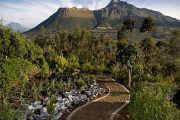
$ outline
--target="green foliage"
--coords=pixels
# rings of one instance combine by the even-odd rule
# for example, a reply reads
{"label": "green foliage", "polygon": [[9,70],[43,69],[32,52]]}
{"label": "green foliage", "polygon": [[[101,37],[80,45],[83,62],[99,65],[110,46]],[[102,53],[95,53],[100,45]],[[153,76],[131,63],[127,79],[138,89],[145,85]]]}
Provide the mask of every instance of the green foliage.
{"label": "green foliage", "polygon": [[71,55],[67,58],[68,62],[68,69],[70,70],[79,69],[80,65],[79,62],[79,58],[78,57],[74,55]]}
{"label": "green foliage", "polygon": [[33,65],[29,62],[25,60],[21,59],[10,58],[6,59],[0,59],[0,68],[1,66],[0,73],[0,82],[3,86],[0,88],[6,91],[7,92],[13,87],[14,87],[18,84],[24,84],[28,82],[29,78],[37,74],[38,72],[38,71],[37,67]]}
{"label": "green foliage", "polygon": [[134,66],[133,69],[133,74],[132,72],[133,76],[133,80],[136,81],[142,81],[143,79],[144,69],[144,65],[140,64],[138,64]]}
{"label": "green foliage", "polygon": [[179,53],[180,47],[180,30],[177,30],[173,32],[170,40],[169,49],[169,54],[171,54],[172,59],[175,59],[180,58],[180,51]]}
{"label": "green foliage", "polygon": [[47,106],[47,110],[50,115],[52,114],[54,109],[54,105],[56,102],[56,97],[54,96],[53,95],[50,99],[50,101],[48,105]]}
{"label": "green foliage", "polygon": [[9,28],[1,27],[0,28],[0,56],[5,57],[3,58],[8,57],[17,57],[26,59],[34,61],[32,60],[34,60],[40,55],[38,54],[42,54],[41,52],[41,48],[40,48],[32,43],[32,42],[25,39],[18,33],[16,33],[12,32]]}
{"label": "green foliage", "polygon": [[91,73],[92,72],[94,68],[91,64],[92,63],[84,63],[81,68],[82,72],[87,72]]}
{"label": "green foliage", "polygon": [[133,18],[129,18],[131,19],[126,20],[123,24],[126,30],[128,30],[132,32],[135,28],[135,19]]}
{"label": "green foliage", "polygon": [[126,72],[128,71],[124,71],[121,64],[116,64],[112,66],[111,69],[113,77],[120,83],[124,84],[127,77],[126,73],[127,74]]}
{"label": "green foliage", "polygon": [[[54,42],[49,42],[45,45],[39,45],[42,47],[44,46],[44,53],[47,53],[48,51],[48,46],[49,46],[53,47],[57,55],[62,55],[68,59],[68,57],[72,56],[76,57],[76,61],[77,59],[80,65],[87,62],[93,62],[90,64],[94,64],[94,62],[97,64],[107,64],[114,60],[115,56],[116,47],[115,42],[110,37],[102,35],[96,36],[96,37],[88,31],[84,29],[77,28],[75,31],[70,33],[71,32],[66,31],[59,33],[50,33],[47,35],[52,37],[47,41],[52,41]],[[36,38],[35,42],[39,44],[41,41],[40,39]],[[42,42],[43,44],[45,43],[43,42]]]}
{"label": "green foliage", "polygon": [[86,84],[87,85],[93,84],[92,83],[93,81],[92,80],[90,76],[90,75],[83,74],[82,73],[81,78]]}
{"label": "green foliage", "polygon": [[105,70],[106,66],[104,65],[95,65],[94,67],[94,71],[97,73],[101,73]]}
{"label": "green foliage", "polygon": [[145,120],[143,119],[150,120],[176,120],[180,118],[179,113],[179,112],[175,107],[173,103],[169,101],[171,98],[176,88],[173,84],[165,83],[138,83],[133,85],[133,91],[131,91],[132,95],[132,99],[130,105],[130,111],[134,120]]}
{"label": "green foliage", "polygon": [[58,71],[56,72],[60,73],[64,73],[62,72],[67,68],[69,63],[68,62],[68,61],[65,57],[61,56],[56,56],[55,60],[57,64],[56,65]]}
{"label": "green foliage", "polygon": [[75,80],[74,83],[78,89],[80,89],[85,86],[85,82],[81,79],[77,80]]}
{"label": "green foliage", "polygon": [[0,115],[0,119],[3,120],[23,120],[23,116],[21,112],[17,110],[10,108],[7,102],[7,101],[4,100],[2,105],[0,105],[0,112],[1,110]]}
{"label": "green foliage", "polygon": [[143,22],[142,25],[142,27],[140,29],[141,32],[152,32],[156,30],[155,23],[154,19],[151,17],[146,17]]}
{"label": "green foliage", "polygon": [[120,41],[125,40],[123,41],[127,41],[126,27],[125,26],[121,26],[118,30],[117,40]]}
{"label": "green foliage", "polygon": [[49,66],[45,58],[43,57],[45,56],[40,56],[40,58],[38,60],[38,65],[40,66],[41,72],[40,73],[43,78],[47,78],[49,75]]}
{"label": "green foliage", "polygon": [[154,58],[156,54],[156,45],[155,40],[151,37],[147,37],[147,38],[141,41],[141,48],[144,54],[144,61],[147,67],[147,69],[149,72],[152,67],[152,63],[154,62]]}

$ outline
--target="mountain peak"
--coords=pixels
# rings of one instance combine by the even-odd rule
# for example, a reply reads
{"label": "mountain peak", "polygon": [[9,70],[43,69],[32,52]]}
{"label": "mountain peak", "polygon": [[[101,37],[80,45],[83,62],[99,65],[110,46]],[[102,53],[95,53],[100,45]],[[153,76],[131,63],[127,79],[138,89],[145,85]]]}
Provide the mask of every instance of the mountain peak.
{"label": "mountain peak", "polygon": [[18,23],[12,22],[6,25],[6,26],[11,28],[13,31],[18,32],[24,32],[29,30],[29,29]]}
{"label": "mountain peak", "polygon": [[120,0],[111,0],[110,3],[105,7],[116,7],[122,4],[127,4],[127,2],[124,2]]}
{"label": "mountain peak", "polygon": [[119,25],[123,24],[124,21],[133,16],[137,21],[137,27],[140,27],[142,22],[145,17],[149,16],[153,17],[156,22],[157,25],[163,27],[180,27],[180,20],[177,20],[173,18],[166,16],[161,13],[152,10],[146,9],[137,8],[137,7],[124,1],[120,0],[111,0],[109,4],[104,8],[96,10],[90,10],[86,8],[75,8],[77,7],[71,8],[59,8],[59,10],[47,19],[34,28],[28,32],[26,33],[30,35],[30,34],[34,32],[35,34],[38,30],[39,32],[40,27],[44,26],[47,30],[51,31],[55,31],[58,29],[62,30],[62,29],[66,28],[71,30],[73,28],[80,27],[90,29],[97,28],[95,27],[103,25],[107,26],[108,23],[110,27],[111,25],[113,29],[116,29]]}
{"label": "mountain peak", "polygon": [[122,0],[111,0],[111,2],[116,3],[120,2]]}

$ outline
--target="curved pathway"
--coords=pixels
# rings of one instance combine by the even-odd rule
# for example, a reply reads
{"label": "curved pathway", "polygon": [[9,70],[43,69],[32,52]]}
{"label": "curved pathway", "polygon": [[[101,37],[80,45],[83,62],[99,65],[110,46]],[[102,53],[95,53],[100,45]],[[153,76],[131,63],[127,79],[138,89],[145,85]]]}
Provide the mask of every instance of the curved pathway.
{"label": "curved pathway", "polygon": [[71,114],[67,117],[67,120],[112,120],[114,119],[114,115],[126,105],[130,98],[129,91],[123,86],[117,83],[112,79],[99,79],[99,81],[100,81],[104,84],[109,88],[109,94],[102,98],[103,99],[96,100],[92,102],[89,104],[85,105],[79,109],[76,110]]}

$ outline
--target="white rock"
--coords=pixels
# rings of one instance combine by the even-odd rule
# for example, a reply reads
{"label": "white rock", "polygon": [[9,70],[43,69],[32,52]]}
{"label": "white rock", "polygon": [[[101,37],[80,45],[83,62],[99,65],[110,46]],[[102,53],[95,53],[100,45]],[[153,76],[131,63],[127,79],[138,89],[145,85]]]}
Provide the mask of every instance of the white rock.
{"label": "white rock", "polygon": [[43,105],[45,105],[49,104],[50,101],[48,97],[43,100]]}
{"label": "white rock", "polygon": [[80,98],[81,101],[83,101],[87,100],[87,95],[81,95]]}
{"label": "white rock", "polygon": [[43,107],[41,110],[41,116],[45,118],[47,118],[49,114],[48,115],[47,108]]}
{"label": "white rock", "polygon": [[64,94],[66,98],[70,95],[72,94],[69,92],[65,92]]}
{"label": "white rock", "polygon": [[33,108],[34,107],[36,109],[41,109],[42,108],[41,101],[37,101],[31,104]]}
{"label": "white rock", "polygon": [[35,110],[35,109],[36,108],[31,105],[27,108],[32,111]]}
{"label": "white rock", "polygon": [[58,113],[53,115],[51,120],[57,120],[64,114],[61,112]]}
{"label": "white rock", "polygon": [[78,96],[75,96],[73,99],[73,103],[78,104],[79,104],[80,101]]}
{"label": "white rock", "polygon": [[58,96],[57,99],[58,102],[63,102],[63,100],[61,96]]}
{"label": "white rock", "polygon": [[65,106],[64,102],[60,103],[56,103],[55,108],[55,110],[60,110],[65,107]]}

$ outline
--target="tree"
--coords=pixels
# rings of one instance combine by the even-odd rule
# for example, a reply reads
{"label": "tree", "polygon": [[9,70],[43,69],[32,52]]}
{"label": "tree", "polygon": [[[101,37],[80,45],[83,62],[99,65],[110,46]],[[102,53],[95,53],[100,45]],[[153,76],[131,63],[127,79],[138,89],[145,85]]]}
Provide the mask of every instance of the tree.
{"label": "tree", "polygon": [[130,89],[131,85],[131,80],[132,82],[131,78],[132,74],[132,69],[136,59],[137,55],[137,48],[133,45],[131,44],[129,45],[120,51],[119,50],[119,54],[115,57],[117,57],[117,61],[120,62],[121,62],[121,64],[126,66],[128,70],[128,86]]}
{"label": "tree", "polygon": [[123,25],[125,28],[125,30],[130,32],[130,38],[132,41],[132,33],[135,28],[135,24],[136,22],[134,18],[131,18],[127,20],[123,23]]}
{"label": "tree", "polygon": [[142,25],[141,29],[140,27],[140,32],[149,32],[147,33],[151,32],[154,32],[156,29],[155,22],[152,17],[146,17],[143,22]]}
{"label": "tree", "polygon": [[147,67],[148,72],[150,72],[152,67],[152,61],[153,63],[156,47],[156,45],[154,40],[149,34],[151,32],[155,31],[156,29],[155,22],[152,17],[146,17],[143,22],[142,25],[141,29],[140,27],[140,32],[147,32],[148,34],[147,39],[146,37],[145,39],[141,41],[141,47],[143,51],[145,60],[145,63]]}
{"label": "tree", "polygon": [[127,37],[126,30],[125,26],[121,26],[118,31],[117,39],[118,41],[125,40],[127,41]]}
{"label": "tree", "polygon": [[153,38],[152,37],[148,37],[146,38],[145,39],[141,41],[141,47],[143,51],[144,55],[145,62],[144,60],[145,64],[149,67],[148,68],[149,73],[154,59],[154,57],[156,53],[156,44]]}
{"label": "tree", "polygon": [[122,24],[125,26],[125,29],[130,31],[131,33],[135,28],[135,19],[133,18],[131,18],[127,20]]}
{"label": "tree", "polygon": [[170,40],[169,49],[169,53],[172,57],[172,59],[175,59],[180,58],[180,30],[175,30],[177,31],[174,31]]}
{"label": "tree", "polygon": [[43,25],[40,29],[40,31],[35,40],[35,44],[36,42],[40,47],[44,48],[43,49],[44,54],[46,51],[47,45],[48,47],[49,39],[49,35],[48,37],[45,33],[46,31]]}
{"label": "tree", "polygon": [[40,58],[38,60],[38,65],[40,66],[41,72],[41,77],[45,78],[49,77],[49,66],[44,56],[40,56]]}

